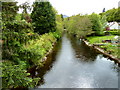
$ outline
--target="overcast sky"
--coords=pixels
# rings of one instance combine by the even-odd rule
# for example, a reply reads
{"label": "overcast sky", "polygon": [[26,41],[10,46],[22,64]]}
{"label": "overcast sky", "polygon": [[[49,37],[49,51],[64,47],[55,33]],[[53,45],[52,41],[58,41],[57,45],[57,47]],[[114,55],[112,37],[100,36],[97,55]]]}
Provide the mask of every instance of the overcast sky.
{"label": "overcast sky", "polygon": [[[79,13],[84,14],[90,14],[94,12],[97,13],[103,12],[102,11],[104,7],[106,10],[111,9],[115,7],[116,8],[118,7],[118,3],[120,0],[49,0],[52,5],[58,12],[60,14],[68,15],[69,16],[79,14]],[[23,2],[27,1],[31,3],[35,0],[16,0],[20,3],[24,3]]]}

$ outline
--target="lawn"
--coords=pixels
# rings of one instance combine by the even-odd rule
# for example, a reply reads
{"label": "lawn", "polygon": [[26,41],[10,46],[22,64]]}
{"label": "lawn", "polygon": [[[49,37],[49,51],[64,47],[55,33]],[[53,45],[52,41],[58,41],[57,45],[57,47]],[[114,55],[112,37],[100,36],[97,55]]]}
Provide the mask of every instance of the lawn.
{"label": "lawn", "polygon": [[90,44],[98,43],[102,43],[102,40],[116,40],[114,39],[115,35],[111,35],[113,36],[97,36],[91,37],[87,37],[87,40],[89,40]]}
{"label": "lawn", "polygon": [[104,43],[101,41],[106,40],[110,40],[114,41],[118,40],[114,38],[116,36],[114,35],[110,36],[97,36],[91,37],[87,37],[87,39],[90,43],[91,44],[105,44],[100,46],[98,46],[106,51],[104,52],[106,52],[118,58],[120,58],[119,54],[118,56],[118,52],[119,44],[117,43]]}

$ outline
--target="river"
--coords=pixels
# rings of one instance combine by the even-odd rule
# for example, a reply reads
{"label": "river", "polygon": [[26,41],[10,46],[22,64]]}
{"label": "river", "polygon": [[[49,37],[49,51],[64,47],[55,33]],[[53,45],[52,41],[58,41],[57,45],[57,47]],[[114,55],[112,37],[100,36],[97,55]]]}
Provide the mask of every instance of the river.
{"label": "river", "polygon": [[53,51],[48,57],[48,59],[44,67],[41,68],[36,72],[39,77],[41,77],[41,80],[36,88],[118,88],[118,66],[112,61],[104,57],[100,54],[95,51],[96,50],[91,49],[83,43],[83,42],[72,37],[70,37],[65,34],[64,36],[63,34],[62,40],[57,43]]}

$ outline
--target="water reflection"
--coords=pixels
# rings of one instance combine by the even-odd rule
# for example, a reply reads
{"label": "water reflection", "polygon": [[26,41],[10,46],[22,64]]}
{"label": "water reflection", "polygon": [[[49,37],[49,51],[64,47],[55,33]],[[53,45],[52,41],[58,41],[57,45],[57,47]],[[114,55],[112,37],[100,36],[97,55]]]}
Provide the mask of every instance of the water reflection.
{"label": "water reflection", "polygon": [[[39,74],[38,74],[42,79],[39,84],[38,88],[117,88],[118,86],[118,78],[117,65],[112,61],[108,60],[93,50],[84,45],[85,44],[81,42],[72,38],[68,37],[65,35],[64,35],[61,42],[57,45],[53,53],[50,54],[48,60],[44,68],[38,70]],[[61,45],[61,48],[59,48],[59,45]]]}
{"label": "water reflection", "polygon": [[71,42],[72,46],[74,49],[76,54],[76,58],[77,58],[81,59],[79,60],[85,62],[90,62],[94,61],[96,57],[98,54],[95,50],[92,49],[87,46],[82,42],[81,43],[78,39],[72,38],[68,36],[68,37]]}

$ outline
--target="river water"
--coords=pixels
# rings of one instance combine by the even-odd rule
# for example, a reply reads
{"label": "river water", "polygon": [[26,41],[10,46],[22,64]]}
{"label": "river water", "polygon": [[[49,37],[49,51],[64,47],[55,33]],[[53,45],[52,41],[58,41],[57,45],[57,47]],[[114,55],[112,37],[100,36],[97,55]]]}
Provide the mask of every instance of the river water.
{"label": "river water", "polygon": [[91,49],[83,43],[83,42],[72,37],[68,37],[65,33],[65,35],[63,35],[62,40],[59,42],[58,42],[53,51],[48,57],[48,59],[44,67],[40,68],[37,72],[37,75],[42,78],[37,87],[38,88],[118,88],[118,66],[112,61],[104,57],[100,54],[95,51],[96,50]]}

